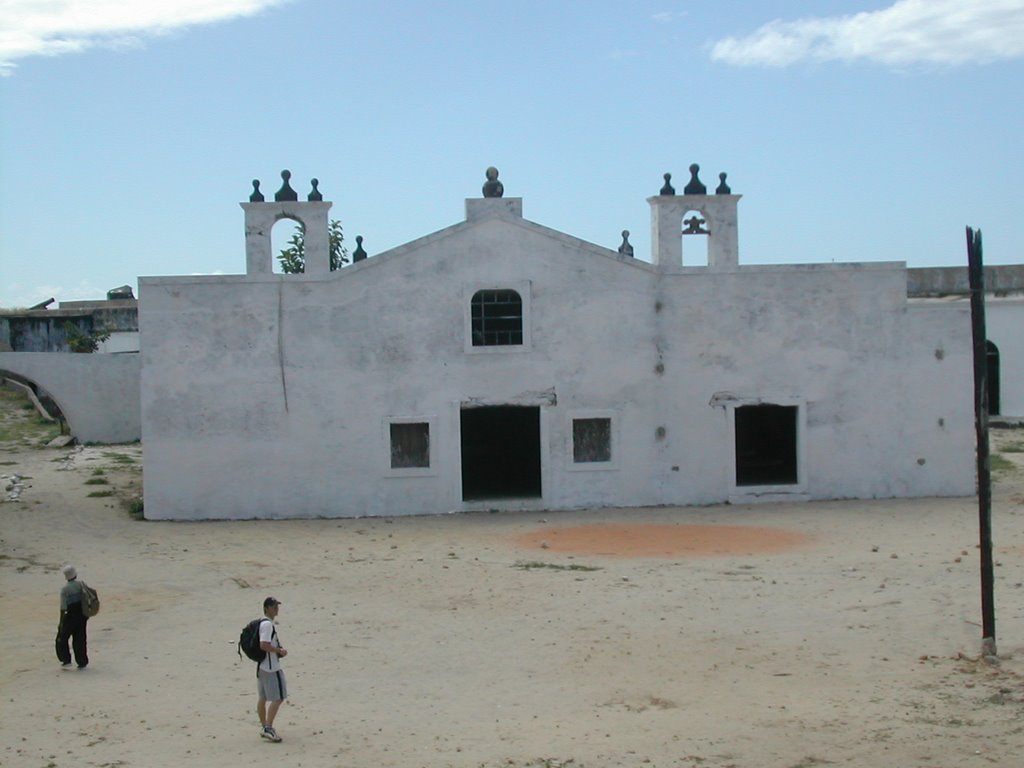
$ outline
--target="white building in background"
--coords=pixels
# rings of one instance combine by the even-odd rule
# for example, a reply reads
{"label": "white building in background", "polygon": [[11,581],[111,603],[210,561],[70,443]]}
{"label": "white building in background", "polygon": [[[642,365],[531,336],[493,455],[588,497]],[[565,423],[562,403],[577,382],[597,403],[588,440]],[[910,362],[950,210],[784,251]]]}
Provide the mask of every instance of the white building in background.
{"label": "white building in background", "polygon": [[[140,278],[141,395],[146,517],[156,519],[332,517],[437,513],[462,510],[706,504],[731,501],[969,495],[975,488],[970,314],[965,302],[909,300],[905,263],[741,265],[737,213],[739,200],[722,181],[716,194],[701,189],[695,172],[682,195],[667,187],[649,200],[652,216],[652,263],[632,259],[627,243],[617,252],[527,220],[520,198],[493,196],[467,200],[465,221],[331,273],[328,264],[328,201],[291,199],[245,202],[246,274],[218,276]],[[294,276],[273,273],[270,229],[283,217],[305,224],[307,272]],[[690,265],[684,247],[692,237],[707,237],[707,263]]]}

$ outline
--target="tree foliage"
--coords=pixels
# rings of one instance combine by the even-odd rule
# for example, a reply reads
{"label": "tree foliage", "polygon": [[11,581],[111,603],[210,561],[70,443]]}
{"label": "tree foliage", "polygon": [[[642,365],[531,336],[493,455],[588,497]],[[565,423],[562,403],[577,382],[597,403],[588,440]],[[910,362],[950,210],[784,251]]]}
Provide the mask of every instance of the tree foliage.
{"label": "tree foliage", "polygon": [[69,321],[64,324],[65,334],[68,346],[71,351],[77,353],[92,353],[97,351],[100,344],[110,338],[111,332],[105,329],[86,332],[73,323]]}
{"label": "tree foliage", "polygon": [[[294,232],[288,242],[288,246],[282,250],[277,257],[283,273],[290,274],[303,273],[305,268],[304,239],[304,231],[301,225],[297,224]],[[341,223],[337,220],[331,220],[328,227],[330,258],[330,270],[335,271],[345,264],[349,263],[349,254],[344,245],[344,237]]]}

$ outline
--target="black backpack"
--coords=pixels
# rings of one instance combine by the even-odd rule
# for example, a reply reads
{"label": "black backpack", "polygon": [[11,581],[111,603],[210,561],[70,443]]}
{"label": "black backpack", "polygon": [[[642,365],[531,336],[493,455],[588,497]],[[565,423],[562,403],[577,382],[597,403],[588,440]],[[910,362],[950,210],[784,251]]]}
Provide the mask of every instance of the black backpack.
{"label": "black backpack", "polygon": [[245,626],[241,632],[238,644],[239,659],[243,652],[250,659],[258,663],[263,661],[266,656],[266,652],[261,649],[259,636],[260,626],[263,621],[269,621],[268,617],[261,617],[251,621]]}

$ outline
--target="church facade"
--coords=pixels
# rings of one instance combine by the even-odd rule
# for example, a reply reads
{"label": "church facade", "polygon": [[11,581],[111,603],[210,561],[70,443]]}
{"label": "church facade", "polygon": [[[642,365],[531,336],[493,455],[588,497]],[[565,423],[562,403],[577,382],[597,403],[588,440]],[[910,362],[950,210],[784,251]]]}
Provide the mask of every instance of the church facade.
{"label": "church facade", "polygon": [[[740,199],[724,182],[709,193],[695,170],[681,195],[668,183],[650,199],[653,252],[649,263],[633,258],[627,239],[617,252],[525,219],[522,199],[503,196],[495,171],[481,197],[467,200],[465,221],[331,272],[327,233],[330,203],[321,200],[316,187],[301,201],[285,180],[279,200],[265,201],[257,186],[245,209],[247,270],[241,275],[140,278],[141,410],[147,519],[345,517],[600,506],[697,505],[750,501],[967,495],[974,492],[972,346],[967,304],[908,300],[905,263],[741,265],[737,216]],[[274,274],[269,230],[282,217],[304,224],[307,268],[303,274]],[[707,237],[707,264],[689,265],[683,250],[691,237]]]}

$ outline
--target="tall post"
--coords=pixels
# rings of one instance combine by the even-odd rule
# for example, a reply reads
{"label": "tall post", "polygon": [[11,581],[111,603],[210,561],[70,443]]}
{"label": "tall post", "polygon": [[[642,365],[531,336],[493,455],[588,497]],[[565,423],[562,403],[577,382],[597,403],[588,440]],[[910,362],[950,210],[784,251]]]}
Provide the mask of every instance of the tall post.
{"label": "tall post", "polygon": [[996,655],[993,555],[991,516],[991,470],[989,446],[987,364],[982,233],[966,227],[972,326],[977,454],[977,476],[979,513],[982,625],[983,629],[982,652],[986,655]]}

